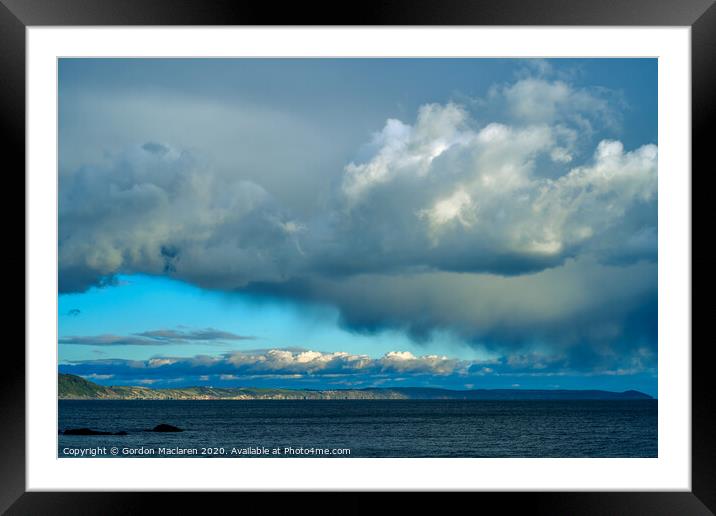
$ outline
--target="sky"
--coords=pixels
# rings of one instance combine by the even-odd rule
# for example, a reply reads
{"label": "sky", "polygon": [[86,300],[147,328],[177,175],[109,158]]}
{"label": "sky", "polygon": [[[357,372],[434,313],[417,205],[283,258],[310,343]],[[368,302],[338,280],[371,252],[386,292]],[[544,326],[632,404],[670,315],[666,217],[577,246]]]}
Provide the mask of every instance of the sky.
{"label": "sky", "polygon": [[59,369],[107,385],[189,386],[194,385],[308,388],[381,387],[635,389],[657,396],[657,60],[645,59],[59,59],[59,212],[58,271]]}

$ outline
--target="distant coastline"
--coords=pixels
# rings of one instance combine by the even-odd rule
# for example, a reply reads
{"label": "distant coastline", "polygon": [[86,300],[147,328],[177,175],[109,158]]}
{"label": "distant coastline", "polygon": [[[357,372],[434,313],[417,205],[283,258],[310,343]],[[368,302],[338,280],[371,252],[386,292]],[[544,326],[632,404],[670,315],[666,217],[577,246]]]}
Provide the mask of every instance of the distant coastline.
{"label": "distant coastline", "polygon": [[647,394],[633,390],[621,392],[598,390],[551,390],[495,389],[453,390],[447,389],[414,387],[318,390],[300,389],[280,389],[241,387],[237,388],[221,388],[201,386],[192,387],[156,389],[142,386],[103,386],[87,380],[79,376],[60,373],[58,377],[58,398],[64,400],[260,400],[341,400],[345,399],[360,400],[442,399],[449,400],[642,400],[655,399]]}

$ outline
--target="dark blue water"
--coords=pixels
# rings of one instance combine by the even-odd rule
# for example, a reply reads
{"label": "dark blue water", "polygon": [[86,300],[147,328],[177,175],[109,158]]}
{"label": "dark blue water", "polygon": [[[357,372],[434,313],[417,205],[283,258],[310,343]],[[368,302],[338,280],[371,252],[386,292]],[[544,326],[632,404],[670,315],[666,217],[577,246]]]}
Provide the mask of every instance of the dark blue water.
{"label": "dark blue water", "polygon": [[[585,401],[474,401],[452,400],[222,401],[73,401],[59,400],[59,430],[84,427],[104,431],[128,431],[126,436],[59,436],[58,456],[69,456],[83,449],[96,449],[97,456],[109,457],[114,446],[119,456],[179,456],[160,451],[196,450],[196,456],[251,457],[325,456],[358,457],[657,457],[657,400]],[[168,423],[184,429],[182,433],[162,433],[144,432],[160,423]]]}

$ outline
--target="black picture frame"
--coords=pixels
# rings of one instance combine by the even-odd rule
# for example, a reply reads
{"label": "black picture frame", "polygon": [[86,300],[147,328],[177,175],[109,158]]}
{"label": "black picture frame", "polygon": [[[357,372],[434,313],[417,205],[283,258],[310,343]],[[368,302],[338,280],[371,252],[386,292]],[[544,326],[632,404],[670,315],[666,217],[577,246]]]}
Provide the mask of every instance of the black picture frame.
{"label": "black picture frame", "polygon": [[[716,7],[713,0],[501,0],[391,0],[362,2],[353,8],[344,3],[283,3],[217,0],[0,0],[0,122],[3,130],[4,170],[21,182],[16,191],[24,190],[25,150],[25,30],[27,26],[150,25],[401,25],[690,26],[692,42],[692,169],[706,173],[714,167],[706,158],[712,146],[706,130],[716,111]],[[0,510],[12,514],[121,514],[149,512],[152,505],[159,502],[163,513],[190,513],[193,506],[207,508],[207,497],[221,497],[231,504],[241,497],[241,512],[266,507],[266,501],[254,495],[227,493],[135,493],[25,492],[25,393],[24,348],[8,340],[5,347],[6,364],[17,364],[2,369],[3,387],[0,391]],[[713,514],[716,510],[716,451],[714,444],[716,404],[711,362],[707,358],[710,339],[692,341],[692,492],[476,493],[468,495],[508,510],[520,508],[539,514]],[[346,496],[340,513],[373,511],[375,494],[352,494]],[[9,255],[12,269],[27,257],[16,251]],[[422,495],[412,495],[414,501],[424,504]],[[272,506],[283,497],[272,497]]]}

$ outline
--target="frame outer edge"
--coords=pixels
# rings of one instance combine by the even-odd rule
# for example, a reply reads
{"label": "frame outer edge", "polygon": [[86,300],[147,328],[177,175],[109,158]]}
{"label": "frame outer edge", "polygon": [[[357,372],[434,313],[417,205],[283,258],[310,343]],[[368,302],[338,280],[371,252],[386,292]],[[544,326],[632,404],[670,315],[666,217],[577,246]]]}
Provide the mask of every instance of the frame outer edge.
{"label": "frame outer edge", "polygon": [[[19,190],[15,184],[6,186],[13,194],[6,196],[25,199],[25,25],[5,6],[0,3],[0,128],[2,132],[3,156],[3,167],[6,177],[20,183]],[[0,412],[2,419],[0,426],[0,514],[25,491],[25,336],[25,317],[22,321],[23,345],[19,346],[19,339],[8,339],[3,363],[15,365],[3,369],[2,376],[3,380],[0,392]],[[5,201],[2,206],[9,227],[23,234],[18,238],[23,242],[22,251],[6,252],[10,266],[14,270],[25,270],[25,225],[20,226],[17,215],[17,204]],[[22,302],[23,310],[26,306],[26,294],[23,274],[23,285],[16,288],[23,290]],[[20,275],[11,274],[15,281],[20,281]],[[17,318],[12,326],[21,325]]]}
{"label": "frame outer edge", "polygon": [[348,9],[336,2],[286,2],[279,7],[273,3],[250,0],[2,0],[25,25],[300,25],[450,25],[454,26],[475,25],[565,25],[569,26],[590,25],[613,26],[646,25],[691,26],[714,0],[602,0],[598,2],[591,0],[376,0],[365,2]]}
{"label": "frame outer edge", "polygon": [[[702,176],[713,172],[713,124],[716,118],[716,2],[712,4],[693,24],[691,34],[692,62],[692,212],[695,190],[701,197],[709,195],[710,189],[693,190],[693,180],[697,169]],[[692,491],[711,511],[716,512],[716,448],[714,444],[716,413],[716,394],[713,381],[713,361],[709,359],[708,348],[712,345],[706,340],[695,340],[693,328],[693,280],[692,283]],[[692,277],[693,273],[693,214],[692,216]],[[706,261],[697,262],[699,266]]]}
{"label": "frame outer edge", "polygon": [[[157,9],[144,9],[132,1],[124,13],[115,8],[102,11],[110,2],[99,0],[95,8],[82,12],[66,8],[84,3],[73,0],[59,0],[53,5],[43,0],[7,0],[1,0],[0,5],[0,92],[0,126],[4,131],[12,165],[11,170],[25,170],[25,24],[53,25],[106,23],[110,25],[135,24],[142,20],[146,23],[156,23]],[[710,142],[706,132],[716,112],[716,29],[716,5],[713,1],[693,0],[679,16],[673,16],[669,25],[692,25],[692,100],[697,110],[692,109],[692,170],[705,168]],[[0,398],[0,412],[4,416],[0,431],[0,480],[0,512],[4,512],[25,490],[25,397],[24,350],[8,350],[22,366],[6,373]],[[707,368],[711,362],[702,358],[706,356],[705,349],[693,346],[692,407],[692,487],[694,495],[712,511],[716,506],[716,454],[713,442],[716,401],[713,384],[707,381],[711,373]],[[486,9],[482,14],[494,20],[485,24],[499,24],[508,20],[494,9]],[[393,9],[400,3],[390,2],[382,12],[389,20],[382,23],[395,23]],[[653,15],[647,15],[638,24],[633,16],[627,16],[623,24],[645,25],[653,22]],[[223,13],[212,13],[204,8],[212,16],[200,16],[197,22],[206,23],[211,17],[215,25]],[[465,25],[481,13],[479,9],[462,20]],[[179,24],[192,10],[187,9],[179,17],[179,22],[165,22],[161,24]],[[535,16],[535,25],[546,23],[543,16]],[[220,12],[227,3],[215,2]],[[580,25],[579,21],[573,20],[564,24]],[[240,13],[238,9],[233,9],[231,18]],[[114,23],[105,21],[114,14]],[[584,15],[585,21],[590,22],[589,16]]]}

